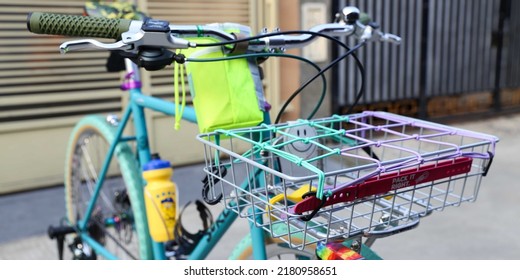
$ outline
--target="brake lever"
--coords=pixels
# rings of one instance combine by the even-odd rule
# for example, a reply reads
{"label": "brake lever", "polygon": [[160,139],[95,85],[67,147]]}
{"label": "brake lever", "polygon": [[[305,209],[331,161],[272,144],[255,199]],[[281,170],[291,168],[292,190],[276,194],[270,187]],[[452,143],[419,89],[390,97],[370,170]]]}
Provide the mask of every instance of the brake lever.
{"label": "brake lever", "polygon": [[393,34],[381,32],[382,31],[377,30],[370,25],[363,26],[360,24],[358,24],[360,28],[361,32],[360,31],[359,37],[361,41],[368,41],[373,40],[371,41],[377,40],[383,42],[387,42],[398,45],[401,43],[401,38],[398,36]]}
{"label": "brake lever", "polygon": [[136,32],[132,31],[126,32],[122,34],[122,43],[132,46],[131,50],[137,52],[142,46],[172,49],[185,49],[197,46],[196,44],[185,39],[177,37],[170,33],[170,31],[164,32],[160,32],[146,31],[142,29]]}
{"label": "brake lever", "polygon": [[379,40],[382,41],[387,42],[398,45],[401,43],[401,37],[398,36],[393,34],[388,33],[384,33],[381,32],[380,36],[379,34]]}
{"label": "brake lever", "polygon": [[118,50],[136,54],[144,48],[169,49],[184,49],[197,46],[195,44],[185,39],[174,36],[171,32],[168,22],[159,20],[148,19],[146,22],[136,21],[132,21],[127,32],[121,33],[121,40],[114,43],[103,43],[93,39],[85,39],[74,41],[65,42],[60,47],[60,51],[62,54],[71,51],[89,49],[112,50]]}
{"label": "brake lever", "polygon": [[123,50],[123,51],[132,49],[132,45],[127,44],[121,41],[113,43],[103,43],[93,39],[83,39],[81,40],[77,40],[65,42],[60,45],[60,53],[64,54],[72,51],[89,49],[110,50]]}

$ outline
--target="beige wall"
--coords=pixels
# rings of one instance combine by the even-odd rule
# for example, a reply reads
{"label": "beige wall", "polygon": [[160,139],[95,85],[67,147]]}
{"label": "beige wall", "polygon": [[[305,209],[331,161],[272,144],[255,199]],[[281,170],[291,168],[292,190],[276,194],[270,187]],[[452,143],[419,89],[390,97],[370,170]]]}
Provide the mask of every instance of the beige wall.
{"label": "beige wall", "polygon": [[[300,62],[292,59],[283,59],[281,62],[281,67],[280,78],[281,82],[280,86],[282,103],[289,98],[292,93],[300,86]],[[281,30],[296,30],[300,29],[300,0],[286,0],[284,1],[279,1],[279,12],[284,15],[280,17],[280,26]],[[287,120],[292,120],[300,118],[300,97],[293,100],[283,116],[282,121]],[[297,49],[291,49],[287,53],[295,55],[301,55],[301,50]]]}

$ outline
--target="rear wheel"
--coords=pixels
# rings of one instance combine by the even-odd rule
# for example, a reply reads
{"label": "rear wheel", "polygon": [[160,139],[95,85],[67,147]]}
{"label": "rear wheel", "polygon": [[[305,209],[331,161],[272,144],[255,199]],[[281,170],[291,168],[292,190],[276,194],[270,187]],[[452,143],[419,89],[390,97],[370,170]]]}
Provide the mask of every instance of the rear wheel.
{"label": "rear wheel", "polygon": [[[100,243],[112,254],[118,258],[125,259],[151,258],[152,254],[151,244],[146,234],[148,230],[142,196],[142,190],[143,182],[139,170],[136,158],[130,147],[127,143],[121,143],[117,146],[108,171],[98,195],[91,217],[88,222],[88,230],[90,237]],[[65,175],[65,196],[67,217],[70,224],[74,225],[82,219],[95,192],[96,183],[100,180],[100,171],[116,132],[116,127],[110,124],[101,116],[88,116],[81,120],[74,129],[71,136],[67,153]],[[79,246],[88,253],[89,249],[84,242]],[[97,256],[102,255],[98,252]]]}

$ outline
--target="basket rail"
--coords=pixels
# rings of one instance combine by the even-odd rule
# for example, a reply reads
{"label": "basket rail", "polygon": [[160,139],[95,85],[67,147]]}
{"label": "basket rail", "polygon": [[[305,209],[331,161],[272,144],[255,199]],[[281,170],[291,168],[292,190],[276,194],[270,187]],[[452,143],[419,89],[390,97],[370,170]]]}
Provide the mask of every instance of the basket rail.
{"label": "basket rail", "polygon": [[316,212],[319,208],[339,203],[348,202],[367,197],[386,193],[395,190],[420,184],[461,174],[468,173],[471,169],[472,159],[468,157],[463,157],[452,160],[447,160],[437,163],[430,164],[397,172],[394,172],[371,178],[359,184],[345,188],[339,188],[335,191],[332,191],[323,201],[314,196],[310,196],[299,202],[290,211],[295,214],[302,214],[309,211]]}

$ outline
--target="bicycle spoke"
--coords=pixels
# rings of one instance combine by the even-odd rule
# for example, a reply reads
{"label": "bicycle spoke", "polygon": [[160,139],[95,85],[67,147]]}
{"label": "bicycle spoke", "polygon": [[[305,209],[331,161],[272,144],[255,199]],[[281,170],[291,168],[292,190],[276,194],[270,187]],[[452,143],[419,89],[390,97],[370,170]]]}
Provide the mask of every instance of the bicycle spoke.
{"label": "bicycle spoke", "polygon": [[93,219],[93,222],[97,224],[106,236],[108,236],[116,245],[116,246],[129,256],[131,258],[135,260],[138,259],[135,255],[134,255],[127,249],[125,247],[121,242],[108,231],[103,223],[95,219]]}
{"label": "bicycle spoke", "polygon": [[[90,153],[87,149],[85,145],[84,144],[81,148],[83,152],[84,158],[85,158],[88,169],[92,175],[93,181],[96,182],[99,180],[98,175],[96,171],[96,167],[94,166],[101,166],[100,164],[96,165],[94,163],[90,155]],[[104,192],[101,192],[100,195],[101,199],[103,200],[105,204],[111,211],[115,212],[115,210],[112,205],[112,203],[109,198],[108,198]],[[91,193],[93,193],[93,186],[90,186],[91,189]],[[91,140],[88,138],[84,140],[88,139],[87,143]]]}

